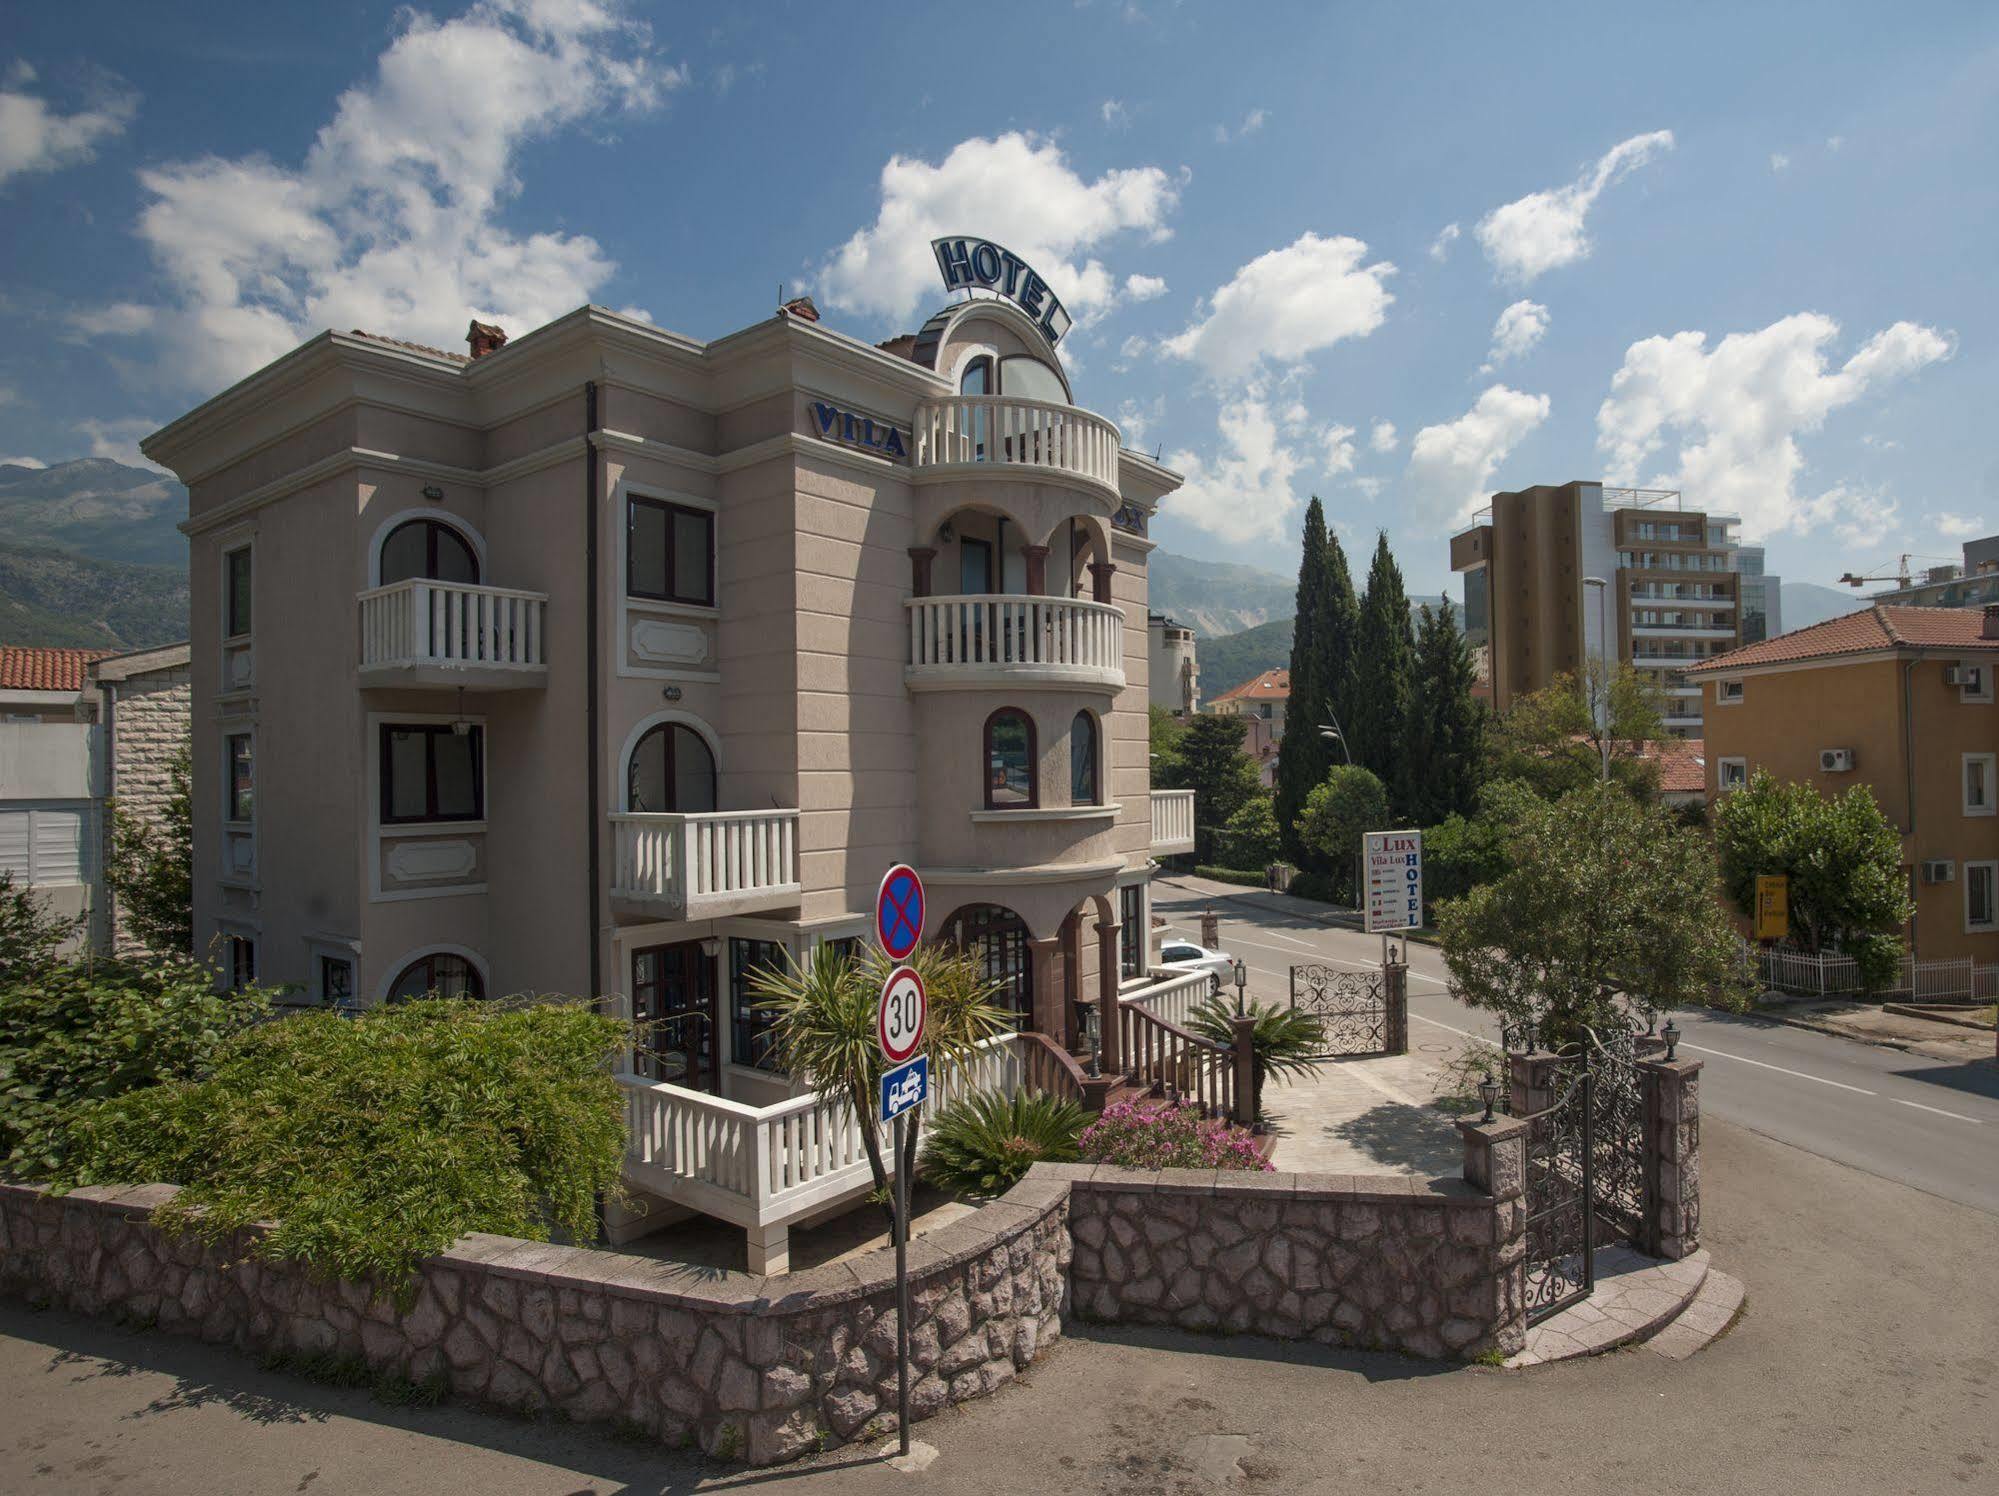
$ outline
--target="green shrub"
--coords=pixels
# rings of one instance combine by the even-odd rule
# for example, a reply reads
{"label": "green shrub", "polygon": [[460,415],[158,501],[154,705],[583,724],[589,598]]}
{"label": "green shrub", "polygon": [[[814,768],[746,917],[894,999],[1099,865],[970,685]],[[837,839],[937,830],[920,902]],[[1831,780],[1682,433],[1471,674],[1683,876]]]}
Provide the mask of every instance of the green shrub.
{"label": "green shrub", "polygon": [[1333,878],[1326,873],[1301,871],[1292,880],[1288,892],[1294,896],[1337,906],[1339,905]]}
{"label": "green shrub", "polygon": [[67,1184],[166,1181],[183,1189],[155,1218],[168,1230],[187,1229],[211,1241],[259,1220],[276,1223],[255,1249],[260,1256],[300,1260],[318,1273],[412,1290],[415,1265],[471,1231],[545,1240],[556,1227],[580,1242],[596,1239],[596,1197],[617,1190],[624,1147],[623,1107],[609,1068],[625,1027],[577,1002],[469,1002],[433,997],[348,1017],[329,1011],[302,1013],[227,1040],[208,1079],[163,1085],[112,1100],[77,1120],[75,1160],[61,1178]]}
{"label": "green shrub", "polygon": [[1261,888],[1266,886],[1266,874],[1260,870],[1255,871],[1204,865],[1199,865],[1194,870],[1196,876],[1220,882]]}
{"label": "green shrub", "polygon": [[943,1108],[929,1123],[921,1160],[922,1176],[943,1187],[980,1194],[1000,1194],[1019,1181],[1035,1162],[1072,1162],[1078,1160],[1078,1140],[1086,1119],[1082,1109],[1072,1101],[1038,1093],[1018,1092],[1009,1099],[993,1092],[974,1092]]}
{"label": "green shrub", "polygon": [[211,971],[189,959],[143,962],[106,959],[67,961],[16,958],[1,965],[0,996],[0,1171],[22,1178],[53,1177],[63,1169],[71,1153],[73,1127],[81,1114],[110,1099],[206,1074],[222,1044],[268,1015],[268,997],[263,992],[216,993]]}

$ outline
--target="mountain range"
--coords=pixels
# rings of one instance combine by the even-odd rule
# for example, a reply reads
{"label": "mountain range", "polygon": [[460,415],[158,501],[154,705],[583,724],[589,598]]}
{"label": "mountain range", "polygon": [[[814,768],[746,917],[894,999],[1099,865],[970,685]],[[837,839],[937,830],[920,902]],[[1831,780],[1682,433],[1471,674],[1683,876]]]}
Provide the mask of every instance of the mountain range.
{"label": "mountain range", "polygon": [[175,527],[187,512],[187,491],[170,476],[93,457],[40,468],[0,464],[0,644],[137,649],[188,637],[188,543]]}

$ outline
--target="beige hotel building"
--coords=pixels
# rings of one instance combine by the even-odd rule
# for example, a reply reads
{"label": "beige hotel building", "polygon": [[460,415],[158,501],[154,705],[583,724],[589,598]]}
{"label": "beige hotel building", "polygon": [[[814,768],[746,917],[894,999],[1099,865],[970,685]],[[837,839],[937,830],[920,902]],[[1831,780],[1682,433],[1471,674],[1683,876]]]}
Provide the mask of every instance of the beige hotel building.
{"label": "beige hotel building", "polygon": [[1191,792],[1152,792],[1148,772],[1147,521],[1179,477],[1123,446],[1115,424],[1076,405],[1044,314],[988,294],[952,302],[915,332],[878,346],[827,328],[804,299],[743,330],[706,344],[590,305],[518,338],[475,322],[463,355],[360,332],[321,334],[153,435],[144,449],[190,488],[196,926],[238,981],[294,984],[307,999],[363,1006],[426,990],[622,994],[639,1017],[670,1018],[653,1077],[757,1107],[788,1096],[744,987],[750,969],[868,932],[882,872],[906,860],[928,881],[928,934],[980,953],[1025,1026],[1081,1050],[1099,992],[1143,980],[1153,961],[1148,892],[1156,855],[1192,848]]}

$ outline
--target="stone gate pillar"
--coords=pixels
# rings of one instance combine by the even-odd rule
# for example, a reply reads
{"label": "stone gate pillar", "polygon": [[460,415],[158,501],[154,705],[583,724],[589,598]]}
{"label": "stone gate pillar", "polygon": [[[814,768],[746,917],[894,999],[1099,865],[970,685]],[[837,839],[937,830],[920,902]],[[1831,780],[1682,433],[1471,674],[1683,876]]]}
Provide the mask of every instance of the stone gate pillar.
{"label": "stone gate pillar", "polygon": [[1408,988],[1408,965],[1404,962],[1390,961],[1383,966],[1385,1052],[1394,1055],[1407,1054],[1409,1049],[1407,992]]}
{"label": "stone gate pillar", "polygon": [[1555,1104],[1561,1058],[1557,1054],[1542,1051],[1508,1052],[1508,1113],[1517,1118],[1526,1118]]}
{"label": "stone gate pillar", "polygon": [[1651,1256],[1673,1260],[1683,1259],[1698,1249],[1700,1240],[1699,1142],[1699,1059],[1657,1059],[1637,1062],[1644,1103],[1643,1157],[1646,1211],[1641,1249]]}
{"label": "stone gate pillar", "polygon": [[1517,1118],[1496,1115],[1490,1122],[1460,1118],[1457,1124],[1463,1144],[1463,1177],[1468,1184],[1492,1198],[1493,1217],[1489,1239],[1479,1243],[1490,1247],[1490,1276],[1481,1273],[1453,1291],[1454,1309],[1490,1327],[1490,1348],[1509,1355],[1524,1348],[1526,1331],[1526,1151],[1529,1124]]}

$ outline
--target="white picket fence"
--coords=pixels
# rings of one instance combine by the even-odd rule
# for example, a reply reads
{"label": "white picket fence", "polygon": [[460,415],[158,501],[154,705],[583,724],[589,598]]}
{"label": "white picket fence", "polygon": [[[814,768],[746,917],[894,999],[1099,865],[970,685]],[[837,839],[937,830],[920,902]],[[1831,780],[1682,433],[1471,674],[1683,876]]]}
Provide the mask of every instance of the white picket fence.
{"label": "white picket fence", "polygon": [[[1743,943],[1744,960],[1766,988],[1794,995],[1829,997],[1866,995],[1855,958],[1837,952],[1809,953],[1783,947],[1761,947]],[[1978,965],[1971,957],[1919,960],[1904,955],[1894,982],[1874,995],[1920,1002],[1979,1001],[1999,999],[1999,965]]]}

